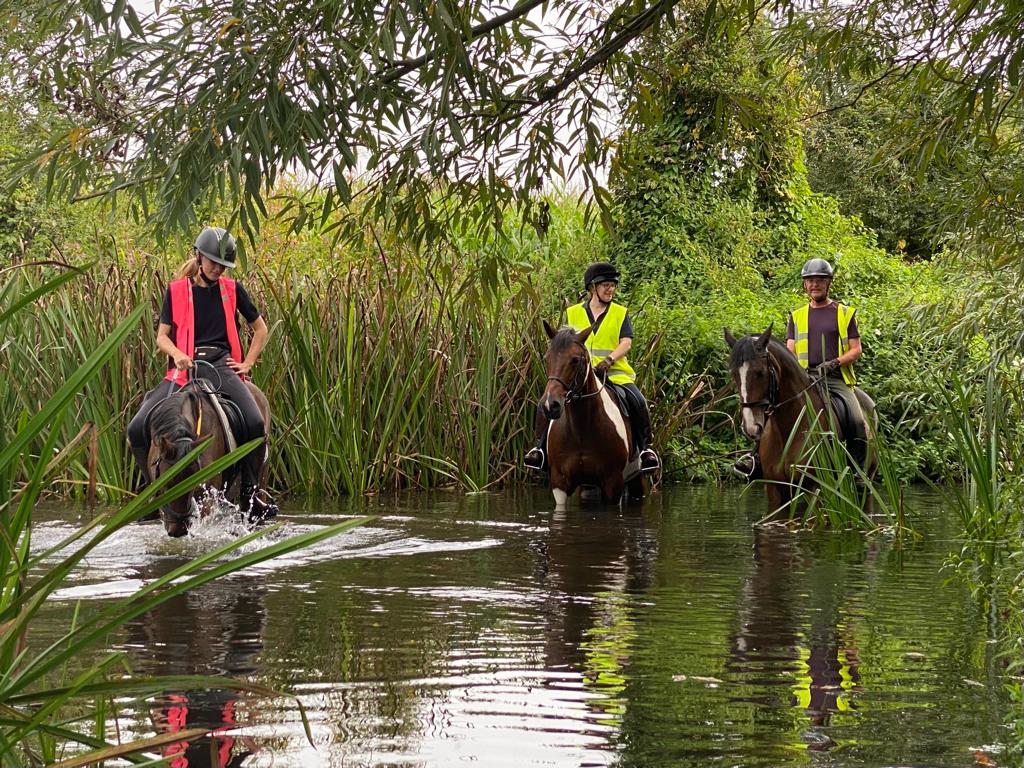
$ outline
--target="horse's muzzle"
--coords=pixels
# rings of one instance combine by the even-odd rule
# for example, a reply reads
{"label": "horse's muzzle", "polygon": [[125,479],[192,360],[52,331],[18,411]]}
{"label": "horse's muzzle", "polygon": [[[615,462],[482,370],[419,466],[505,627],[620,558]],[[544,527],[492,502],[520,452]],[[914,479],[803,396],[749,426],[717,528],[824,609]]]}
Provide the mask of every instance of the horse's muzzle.
{"label": "horse's muzzle", "polygon": [[562,414],[564,407],[563,402],[561,398],[557,398],[546,397],[542,402],[541,407],[544,414],[549,420],[557,420]]}

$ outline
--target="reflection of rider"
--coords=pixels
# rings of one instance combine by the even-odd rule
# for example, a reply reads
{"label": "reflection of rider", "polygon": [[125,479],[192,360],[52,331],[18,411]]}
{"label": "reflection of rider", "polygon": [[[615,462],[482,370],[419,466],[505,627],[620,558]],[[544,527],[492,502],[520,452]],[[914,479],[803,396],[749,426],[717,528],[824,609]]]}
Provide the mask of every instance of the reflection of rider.
{"label": "reflection of rider", "polygon": [[[269,333],[267,324],[241,284],[223,275],[225,270],[235,266],[236,249],[234,238],[222,228],[206,227],[197,238],[194,247],[194,259],[190,259],[176,280],[169,285],[165,294],[156,340],[157,348],[170,358],[166,379],[146,394],[139,411],[129,424],[128,434],[133,453],[145,478],[149,476],[147,465],[149,445],[147,422],[149,412],[178,386],[185,384],[189,378],[205,378],[240,408],[246,434],[238,437],[248,440],[265,436],[265,425],[257,403],[243,380],[258,360]],[[256,493],[265,451],[256,449],[241,461],[241,486],[239,502],[242,509],[263,517],[273,516],[277,508]],[[243,358],[237,314],[242,315],[253,330],[251,345]],[[194,362],[201,360],[210,364],[194,366]]]}
{"label": "reflection of rider", "polygon": [[[633,332],[631,321],[626,308],[612,301],[621,274],[613,265],[605,262],[599,262],[591,265],[585,272],[584,281],[588,296],[582,303],[568,307],[567,323],[578,331],[593,327],[595,323],[601,322],[590,334],[585,343],[591,354],[594,369],[598,376],[626,391],[633,431],[640,451],[640,469],[645,472],[655,471],[660,465],[659,458],[651,447],[652,439],[649,411],[646,400],[635,383],[636,374],[625,358],[632,346]],[[527,467],[540,471],[546,467],[545,450],[549,421],[539,406],[536,417],[536,444],[525,454],[524,463]]]}
{"label": "reflection of rider", "polygon": [[[829,299],[829,290],[834,272],[830,263],[823,259],[816,258],[806,261],[802,268],[803,287],[810,301],[790,313],[787,329],[787,347],[797,358],[801,365],[822,382],[831,396],[841,398],[858,433],[848,436],[847,445],[852,459],[860,466],[864,466],[867,454],[867,428],[864,413],[856,391],[853,364],[863,354],[854,308]],[[741,457],[733,467],[743,477],[754,478],[760,474],[755,452]]]}
{"label": "reflection of rider", "polygon": [[238,740],[245,746],[242,751],[235,751],[236,738],[229,733],[237,727],[236,714],[236,694],[223,688],[211,691],[191,692],[187,695],[170,694],[157,702],[158,706],[154,713],[154,726],[158,733],[173,733],[196,727],[212,729],[210,735],[198,740],[174,742],[163,747],[163,755],[168,765],[174,768],[239,768],[253,752],[249,740],[244,737]]}
{"label": "reflection of rider", "polygon": [[[265,588],[257,578],[207,586],[175,597],[128,623],[125,629],[133,665],[144,674],[155,672],[171,675],[224,675],[235,678],[254,678],[259,674],[266,616]],[[257,748],[251,737],[237,734],[237,729],[246,723],[245,710],[238,705],[239,691],[225,688],[179,690],[156,697],[150,709],[154,730],[159,734],[176,733],[195,728],[208,729],[210,733],[192,741],[178,740],[165,745],[161,751],[168,765],[178,768],[238,768]]]}

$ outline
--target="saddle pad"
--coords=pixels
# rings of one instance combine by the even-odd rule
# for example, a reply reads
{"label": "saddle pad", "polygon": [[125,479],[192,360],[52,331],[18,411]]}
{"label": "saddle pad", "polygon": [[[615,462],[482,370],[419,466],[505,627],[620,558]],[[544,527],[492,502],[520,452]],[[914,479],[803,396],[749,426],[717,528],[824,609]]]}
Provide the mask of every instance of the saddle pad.
{"label": "saddle pad", "polygon": [[605,387],[615,395],[614,401],[616,402],[623,417],[629,427],[633,432],[632,450],[630,456],[631,460],[636,460],[639,454],[639,437],[635,432],[634,425],[636,422],[632,419],[631,402],[628,392],[625,388],[609,381],[605,383]]}

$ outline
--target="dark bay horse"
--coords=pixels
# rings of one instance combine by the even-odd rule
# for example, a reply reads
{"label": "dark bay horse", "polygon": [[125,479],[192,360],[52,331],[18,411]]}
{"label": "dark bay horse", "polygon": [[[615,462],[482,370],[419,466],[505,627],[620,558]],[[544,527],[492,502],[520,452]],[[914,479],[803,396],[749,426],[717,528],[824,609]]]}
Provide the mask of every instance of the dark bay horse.
{"label": "dark bay horse", "polygon": [[[725,328],[725,338],[731,349],[730,371],[741,401],[741,430],[748,439],[757,441],[757,450],[770,503],[775,510],[790,505],[801,492],[814,492],[813,469],[808,468],[808,438],[813,434],[817,440],[834,428],[842,440],[841,426],[829,416],[821,389],[785,345],[772,338],[770,324],[764,333],[736,338]],[[873,405],[866,398],[860,400],[868,422],[869,435],[874,423]],[[877,461],[874,451],[869,451],[864,472],[869,478],[874,476]]]}
{"label": "dark bay horse", "polygon": [[[154,407],[149,420],[150,446],[147,469],[151,481],[160,476],[190,452],[200,442],[211,437],[209,443],[197,460],[182,470],[172,483],[185,478],[228,453],[228,441],[219,415],[209,395],[192,384],[171,395]],[[196,488],[161,508],[161,515],[167,535],[180,538],[187,533],[192,511],[192,498],[198,498]],[[227,492],[238,472],[237,464],[226,472],[216,475],[205,483],[203,487],[216,488]],[[269,433],[270,411],[267,398],[255,385],[247,380],[246,384],[255,398]],[[262,452],[261,463],[264,468],[266,463],[266,446],[256,449],[257,454]],[[200,508],[200,515],[205,516],[211,509],[204,503]]]}
{"label": "dark bay horse", "polygon": [[[629,421],[620,408],[615,394],[599,380],[592,366],[590,351],[583,345],[593,328],[577,332],[571,326],[555,331],[545,320],[544,327],[550,341],[545,357],[547,381],[540,407],[550,421],[547,443],[550,482],[557,509],[564,509],[568,498],[579,488],[597,488],[605,502],[621,502],[627,481],[627,470],[634,452],[633,436]],[[635,477],[631,472],[628,481],[631,498],[643,497],[643,481],[637,466]]]}

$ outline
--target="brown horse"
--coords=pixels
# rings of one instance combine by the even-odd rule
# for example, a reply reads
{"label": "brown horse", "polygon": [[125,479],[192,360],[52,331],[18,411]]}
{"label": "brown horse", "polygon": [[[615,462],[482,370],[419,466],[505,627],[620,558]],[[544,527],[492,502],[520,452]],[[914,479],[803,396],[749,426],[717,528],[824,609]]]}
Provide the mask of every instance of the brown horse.
{"label": "brown horse", "polygon": [[[835,428],[839,440],[843,438],[841,427],[826,409],[821,389],[786,346],[771,337],[772,325],[763,333],[737,339],[725,328],[725,338],[731,349],[730,371],[741,400],[741,430],[747,438],[755,441],[770,503],[775,510],[792,503],[801,492],[814,492],[813,471],[807,468],[807,440],[810,432],[822,435]],[[870,427],[874,420],[873,404],[865,398],[860,400]],[[876,467],[874,452],[870,450],[864,471],[868,477],[873,477]]]}
{"label": "brown horse", "polygon": [[[228,440],[218,413],[209,395],[194,384],[188,384],[185,388],[171,395],[154,407],[149,420],[150,446],[147,471],[153,481],[187,455],[199,443],[210,437],[210,441],[197,460],[180,471],[173,484],[208,465],[228,452]],[[161,507],[161,515],[167,534],[173,538],[186,535],[192,514],[192,500],[204,497],[193,490]],[[231,484],[238,473],[237,464],[226,472],[216,475],[205,483],[201,488],[214,488],[231,493],[228,498],[237,503],[237,483]],[[246,385],[254,396],[269,434],[270,412],[267,399],[260,389],[247,380]],[[262,451],[261,463],[264,471],[266,464],[266,445],[255,450]],[[209,513],[210,506],[203,502],[199,509],[201,517]]]}
{"label": "brown horse", "polygon": [[545,357],[547,381],[540,407],[550,421],[547,443],[551,486],[557,509],[564,509],[568,499],[578,488],[597,488],[605,502],[620,502],[628,480],[630,495],[640,499],[643,495],[643,479],[630,460],[634,452],[633,436],[628,418],[619,407],[615,394],[598,379],[591,362],[591,354],[583,344],[593,328],[577,332],[571,326],[555,331],[545,320],[544,327],[550,341]]}

